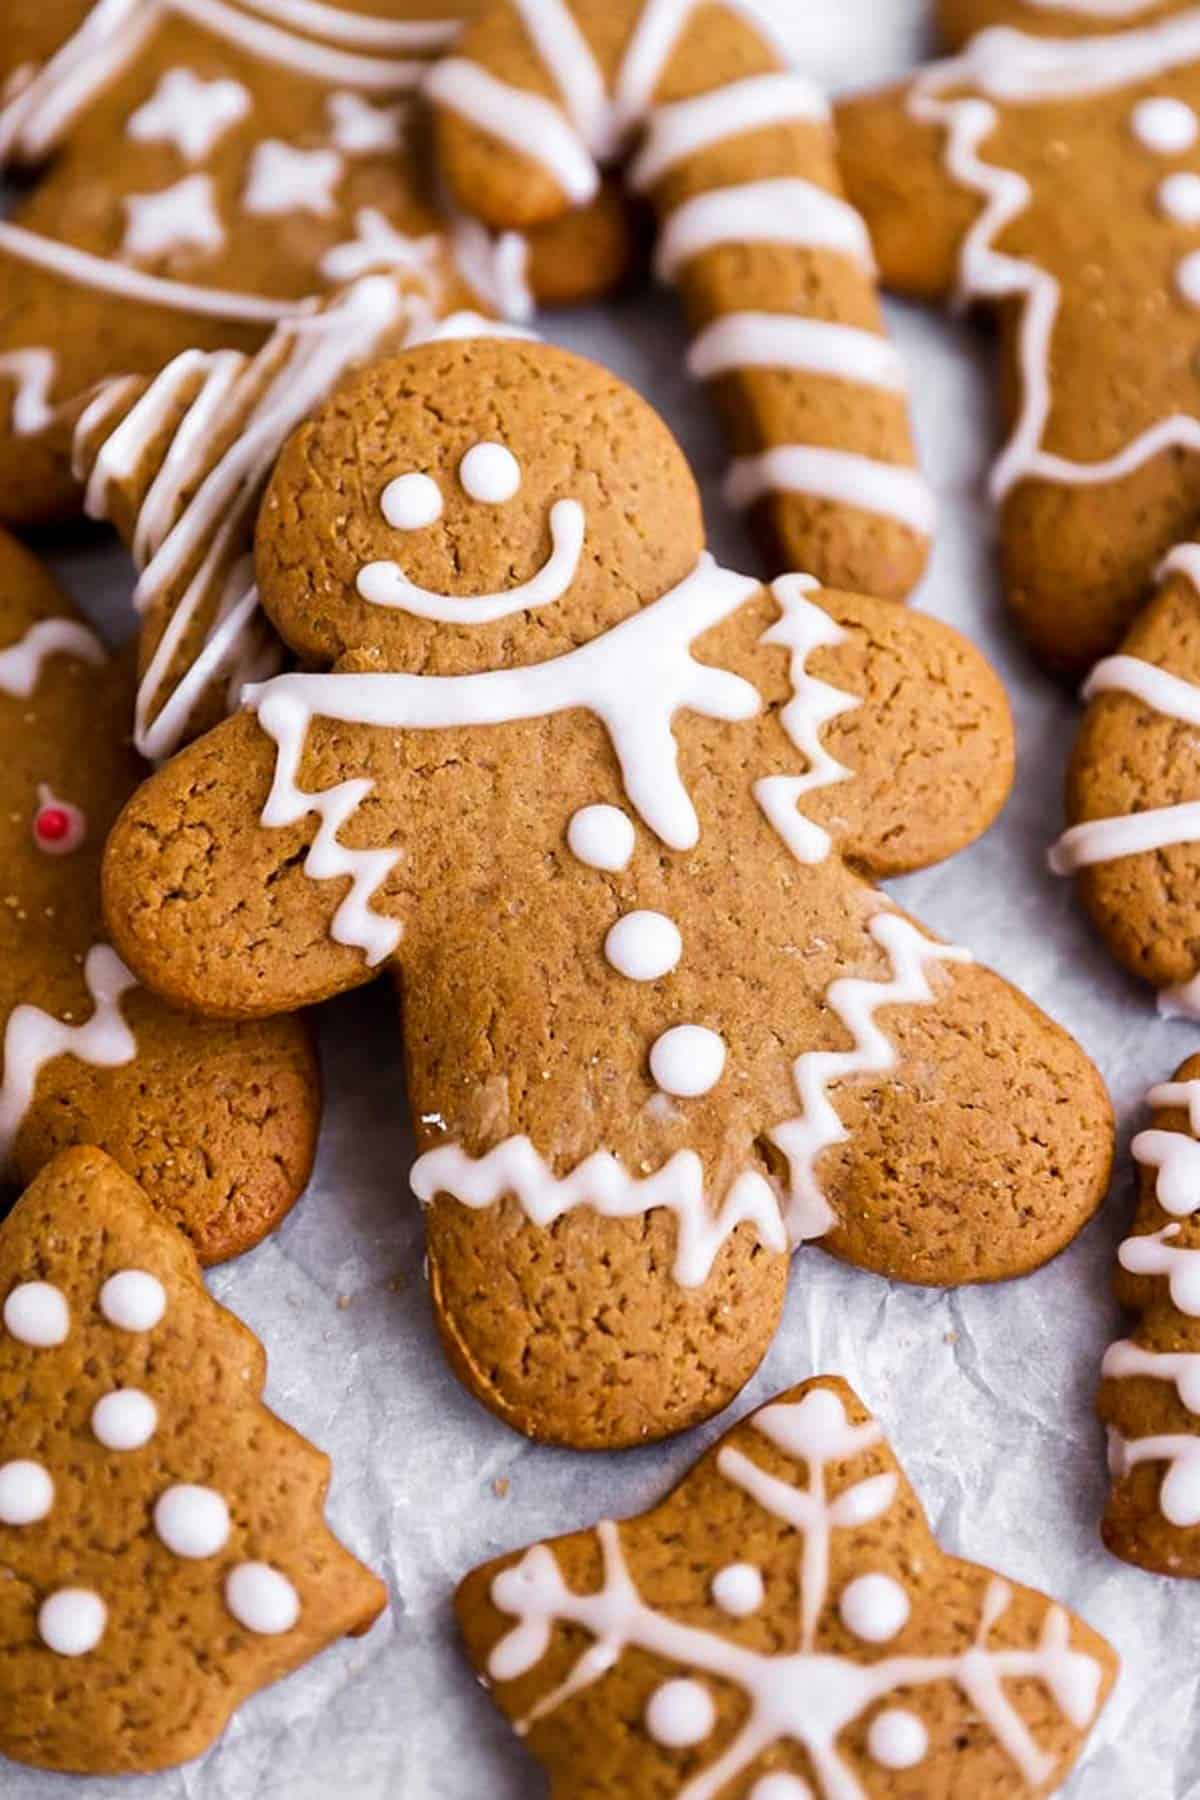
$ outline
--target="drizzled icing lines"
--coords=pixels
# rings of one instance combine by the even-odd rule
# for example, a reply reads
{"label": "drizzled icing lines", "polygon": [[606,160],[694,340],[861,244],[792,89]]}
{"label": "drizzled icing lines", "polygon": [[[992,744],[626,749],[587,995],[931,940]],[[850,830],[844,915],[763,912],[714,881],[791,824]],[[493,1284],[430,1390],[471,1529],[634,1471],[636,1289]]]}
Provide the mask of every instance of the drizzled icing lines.
{"label": "drizzled icing lines", "polygon": [[[607,1520],[596,1527],[604,1574],[598,1591],[580,1595],[567,1586],[552,1547],[539,1544],[493,1579],[490,1598],[497,1609],[517,1621],[490,1653],[488,1679],[506,1683],[529,1675],[550,1651],[558,1626],[585,1632],[591,1641],[563,1681],[515,1725],[520,1736],[605,1675],[632,1649],[688,1671],[687,1681],[672,1677],[653,1691],[642,1724],[650,1738],[669,1747],[702,1745],[716,1727],[716,1705],[709,1682],[741,1691],[747,1715],[730,1743],[677,1790],[677,1800],[716,1800],[746,1779],[747,1771],[775,1746],[797,1745],[805,1751],[822,1800],[865,1800],[865,1791],[837,1742],[871,1708],[888,1698],[937,1684],[954,1685],[1030,1787],[1040,1787],[1054,1776],[1058,1760],[1039,1746],[1006,1690],[1007,1683],[1038,1682],[1074,1729],[1085,1730],[1095,1716],[1104,1674],[1096,1659],[1071,1648],[1071,1622],[1062,1608],[1048,1602],[1037,1642],[1027,1647],[994,1647],[988,1640],[1012,1604],[1011,1588],[996,1576],[982,1590],[975,1641],[956,1655],[895,1653],[866,1660],[825,1649],[821,1634],[832,1602],[831,1551],[835,1536],[885,1518],[899,1495],[898,1476],[892,1471],[854,1479],[831,1498],[827,1470],[876,1449],[883,1437],[875,1420],[852,1424],[837,1392],[817,1385],[798,1402],[770,1404],[749,1421],[752,1431],[807,1469],[807,1485],[774,1475],[743,1450],[727,1443],[717,1454],[719,1476],[796,1533],[800,1611],[797,1649],[770,1655],[706,1628],[681,1622],[643,1600],[624,1554],[621,1527]],[[890,1576],[851,1584],[840,1597],[842,1622],[871,1648],[898,1634],[908,1617],[909,1596]],[[918,1767],[928,1752],[928,1734],[918,1714],[898,1707],[880,1714],[867,1736],[868,1754],[878,1768]],[[775,1774],[747,1789],[752,1800],[809,1793],[808,1787]]]}

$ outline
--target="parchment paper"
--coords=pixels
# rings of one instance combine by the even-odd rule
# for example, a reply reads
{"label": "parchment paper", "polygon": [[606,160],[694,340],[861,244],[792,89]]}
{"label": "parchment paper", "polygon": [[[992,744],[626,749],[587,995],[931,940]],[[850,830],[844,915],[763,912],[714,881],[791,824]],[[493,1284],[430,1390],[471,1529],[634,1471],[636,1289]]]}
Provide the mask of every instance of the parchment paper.
{"label": "parchment paper", "polygon": [[[893,326],[909,360],[921,449],[942,503],[937,557],[917,603],[972,634],[1002,670],[1017,716],[1021,762],[1013,801],[989,837],[946,867],[892,886],[917,916],[1010,976],[1081,1039],[1109,1079],[1123,1128],[1119,1174],[1106,1212],[1054,1266],[1015,1285],[943,1295],[910,1289],[840,1267],[814,1247],[797,1257],[785,1321],[762,1370],[730,1416],[814,1371],[848,1376],[883,1421],[945,1545],[1056,1593],[1115,1641],[1126,1662],[1121,1682],[1068,1793],[1072,1800],[1193,1800],[1200,1795],[1200,1589],[1139,1574],[1106,1555],[1096,1533],[1106,1487],[1102,1435],[1092,1411],[1100,1354],[1119,1326],[1108,1292],[1114,1248],[1131,1213],[1127,1142],[1145,1091],[1197,1047],[1200,1028],[1157,1021],[1149,996],[1110,965],[1065,886],[1044,872],[1044,849],[1060,828],[1060,778],[1074,723],[1075,703],[1034,669],[1001,613],[983,476],[994,444],[996,415],[989,349],[967,327],[893,307]],[[221,1744],[199,1763],[165,1777],[80,1784],[0,1765],[6,1800],[441,1800],[542,1800],[543,1780],[493,1712],[455,1646],[448,1601],[457,1579],[479,1560],[537,1538],[640,1509],[664,1492],[720,1430],[719,1423],[657,1449],[592,1459],[530,1447],[476,1406],[447,1371],[435,1342],[422,1276],[422,1223],[404,1177],[411,1155],[391,996],[384,985],[328,1008],[322,1024],[329,1107],[313,1189],[270,1243],[211,1278],[212,1291],[263,1337],[271,1356],[270,1403],[333,1456],[332,1524],[390,1584],[392,1610],[364,1641],[344,1644],[242,1709]],[[681,435],[704,482],[714,550],[734,566],[757,570],[757,555],[719,501],[723,452],[702,398],[680,374],[678,318],[666,297],[546,321],[547,333],[612,365],[651,396]],[[762,0],[810,70],[837,88],[898,74],[927,50],[926,0]],[[94,541],[53,557],[82,603],[117,636],[128,630],[126,559]]]}

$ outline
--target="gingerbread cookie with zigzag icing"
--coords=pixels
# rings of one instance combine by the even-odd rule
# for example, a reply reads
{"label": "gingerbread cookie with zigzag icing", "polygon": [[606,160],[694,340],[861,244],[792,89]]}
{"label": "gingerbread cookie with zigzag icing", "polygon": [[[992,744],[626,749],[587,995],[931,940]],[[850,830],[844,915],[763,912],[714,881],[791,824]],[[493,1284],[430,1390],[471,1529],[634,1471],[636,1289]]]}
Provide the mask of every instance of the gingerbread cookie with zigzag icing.
{"label": "gingerbread cookie with zigzag icing", "polygon": [[4,873],[0,928],[0,1183],[8,1191],[29,1181],[60,1148],[81,1143],[100,1145],[152,1192],[161,1213],[187,1233],[203,1262],[218,1262],[251,1247],[280,1222],[308,1183],[320,1115],[319,1073],[310,1033],[301,1019],[225,1025],[172,1010],[137,981],[107,942],[100,914],[99,865],[107,830],[144,770],[127,743],[132,684],[127,659],[113,660],[28,552],[0,533],[0,719],[5,801],[0,813],[0,863]]}
{"label": "gingerbread cookie with zigzag icing", "polygon": [[991,823],[1011,783],[1011,725],[997,678],[967,642],[936,622],[791,575],[766,589],[706,555],[698,494],[679,447],[645,402],[601,368],[529,340],[440,340],[355,372],[283,449],[260,513],[256,560],[263,607],[304,668],[250,689],[244,712],[182,751],[131,800],[109,840],[105,908],[118,950],[143,978],[180,1005],[223,1016],[274,1016],[389,971],[398,981],[436,1320],[455,1369],[486,1404],[527,1434],[583,1445],[623,1445],[683,1428],[726,1404],[765,1353],[780,1312],[790,1250],[814,1240],[865,1269],[929,1284],[998,1279],[1036,1267],[1072,1239],[1105,1190],[1112,1123],[1101,1081],[1077,1047],[1016,991],[892,907],[873,880],[952,856]]}
{"label": "gingerbread cookie with zigzag icing", "polygon": [[1029,1800],[1058,1790],[1085,1744],[1116,1676],[1117,1655],[1096,1632],[1045,1596],[941,1550],[878,1424],[843,1381],[823,1376],[789,1390],[726,1433],[661,1504],[638,1517],[542,1543],[473,1571],[458,1591],[457,1611],[469,1658],[497,1705],[547,1772],[558,1800],[718,1800],[902,1800],[938,1796],[977,1800]]}

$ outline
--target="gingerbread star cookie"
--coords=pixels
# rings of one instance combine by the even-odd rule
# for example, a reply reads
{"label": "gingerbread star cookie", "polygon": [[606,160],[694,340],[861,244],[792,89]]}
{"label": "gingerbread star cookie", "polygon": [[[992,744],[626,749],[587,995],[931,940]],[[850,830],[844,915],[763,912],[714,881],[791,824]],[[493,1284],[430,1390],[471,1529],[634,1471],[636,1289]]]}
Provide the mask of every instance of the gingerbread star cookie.
{"label": "gingerbread star cookie", "polygon": [[706,555],[697,488],[676,442],[644,401],[600,367],[529,340],[442,340],[355,372],[284,448],[260,512],[256,566],[265,610],[303,667],[247,691],[247,710],[181,752],[131,800],[109,840],[104,873],[107,918],[121,956],[168,1000],[229,1018],[284,1013],[390,970],[399,983],[435,1315],[455,1368],[488,1405],[528,1434],[589,1446],[639,1441],[690,1425],[728,1402],[764,1353],[780,1313],[789,1249],[811,1240],[880,1273],[933,1284],[1002,1278],[1036,1267],[1074,1237],[1105,1189],[1111,1120],[1100,1079],[1077,1047],[1014,989],[892,908],[873,880],[952,856],[992,821],[1011,784],[1012,732],[1001,686],[975,650],[941,624],[792,575],[765,589]]}
{"label": "gingerbread star cookie", "polygon": [[739,6],[682,0],[488,0],[429,78],[442,171],[458,206],[499,230],[543,227],[603,193],[601,169],[620,165],[627,188],[648,199],[657,223],[655,265],[658,277],[678,287],[693,335],[687,367],[710,387],[735,453],[727,491],[734,504],[752,509],[779,568],[806,567],[830,584],[893,597],[907,595],[923,571],[934,517],[930,494],[914,464],[904,368],[884,332],[867,229],[841,193],[825,99]]}
{"label": "gingerbread star cookie", "polygon": [[88,1774],[149,1773],[192,1759],[210,1746],[243,1701],[343,1636],[367,1631],[387,1602],[384,1587],[332,1535],[322,1517],[330,1470],[327,1459],[261,1404],[267,1359],[251,1331],[207,1296],[194,1254],[117,1165],[95,1148],[65,1150],[41,1173],[0,1229],[0,1755],[44,1769]]}
{"label": "gingerbread star cookie", "polygon": [[184,1230],[205,1262],[222,1260],[254,1245],[281,1220],[303,1190],[311,1169],[320,1114],[319,1074],[310,1031],[299,1018],[230,1026],[183,1015],[141,987],[108,942],[100,915],[99,864],[108,827],[144,771],[127,745],[131,686],[127,665],[112,660],[29,553],[0,533],[0,734],[5,799],[0,814],[0,892],[0,1180],[10,1186],[25,1183],[64,1145],[100,1144],[151,1191],[161,1213]]}
{"label": "gingerbread star cookie", "polygon": [[1104,1640],[1048,1597],[941,1551],[878,1425],[843,1381],[823,1376],[793,1388],[731,1430],[662,1503],[640,1517],[573,1534],[477,1569],[458,1590],[457,1612],[469,1657],[491,1695],[547,1772],[558,1800],[725,1800],[870,1800],[939,1795],[988,1800],[1056,1792],[1085,1743],[1114,1679],[1118,1659]]}
{"label": "gingerbread star cookie", "polygon": [[997,28],[973,38],[959,55],[921,70],[906,86],[851,100],[838,109],[842,169],[852,199],[867,218],[885,284],[921,298],[957,298],[996,313],[1001,327],[1007,441],[993,471],[1009,604],[1040,658],[1050,667],[1077,672],[1113,649],[1147,595],[1161,556],[1190,531],[1200,507],[1200,363],[1196,356],[1200,277],[1200,6],[1102,38],[1046,39]]}

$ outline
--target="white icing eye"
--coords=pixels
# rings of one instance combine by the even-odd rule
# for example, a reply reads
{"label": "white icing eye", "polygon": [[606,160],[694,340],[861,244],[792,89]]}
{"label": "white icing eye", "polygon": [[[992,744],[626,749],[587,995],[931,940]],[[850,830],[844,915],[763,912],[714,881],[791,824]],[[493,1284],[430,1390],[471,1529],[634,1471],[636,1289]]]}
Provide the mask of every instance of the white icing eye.
{"label": "white icing eye", "polygon": [[277,1636],[292,1630],[300,1615],[300,1601],[294,1587],[280,1572],[263,1563],[243,1563],[231,1572],[225,1584],[225,1599],[229,1612],[244,1628],[258,1635]]}
{"label": "white icing eye", "polygon": [[440,487],[429,475],[411,471],[394,479],[385,487],[381,499],[381,509],[388,523],[397,529],[406,531],[424,528],[436,522],[442,515],[444,502]]}
{"label": "white icing eye", "polygon": [[0,1524],[12,1527],[22,1527],[39,1522],[49,1514],[53,1506],[54,1488],[50,1474],[39,1464],[29,1460],[17,1460],[0,1467]]}
{"label": "white icing eye", "polygon": [[683,1678],[669,1681],[654,1691],[647,1705],[645,1717],[647,1729],[656,1742],[670,1748],[685,1747],[700,1743],[712,1733],[716,1717],[714,1702],[708,1689],[694,1680]]}
{"label": "white icing eye", "polygon": [[1192,108],[1182,101],[1171,97],[1153,97],[1140,102],[1134,107],[1131,123],[1134,134],[1147,149],[1164,156],[1180,154],[1192,147],[1200,133],[1200,121]]}
{"label": "white icing eye", "polygon": [[15,1286],[6,1299],[3,1315],[5,1327],[14,1339],[33,1348],[52,1348],[66,1342],[70,1327],[70,1315],[67,1300],[60,1290],[49,1283],[35,1281]]}
{"label": "white icing eye", "polygon": [[521,470],[517,459],[508,448],[496,442],[480,442],[466,452],[459,466],[459,479],[465,491],[473,499],[484,504],[502,504],[514,497],[521,484]]}
{"label": "white icing eye", "polygon": [[928,1733],[922,1720],[914,1714],[898,1707],[881,1713],[873,1720],[868,1733],[868,1751],[874,1761],[882,1767],[893,1769],[906,1769],[916,1766],[924,1759],[928,1746]]}
{"label": "white icing eye", "polygon": [[103,1636],[107,1621],[107,1610],[99,1595],[84,1589],[63,1589],[49,1596],[39,1609],[38,1630],[43,1643],[52,1651],[66,1657],[84,1656],[96,1648]]}
{"label": "white icing eye", "polygon": [[165,1490],[156,1504],[154,1512],[155,1531],[165,1547],[176,1555],[189,1560],[201,1560],[217,1554],[226,1544],[230,1530],[229,1514],[224,1498],[214,1490],[201,1486],[181,1484]]}
{"label": "white icing eye", "polygon": [[118,1272],[106,1280],[100,1292],[99,1303],[102,1314],[111,1325],[128,1332],[143,1332],[151,1330],[159,1323],[166,1310],[166,1294],[162,1284],[156,1277],[142,1270],[129,1269]]}
{"label": "white icing eye", "polygon": [[656,1084],[665,1093],[684,1098],[698,1097],[710,1091],[721,1077],[726,1059],[726,1048],[721,1036],[706,1027],[683,1025],[669,1030],[657,1039],[650,1052],[650,1068]]}
{"label": "white icing eye", "polygon": [[891,1577],[877,1572],[855,1578],[843,1591],[839,1601],[839,1612],[844,1625],[860,1640],[870,1643],[883,1643],[895,1637],[909,1619],[910,1602],[903,1588]]}
{"label": "white icing eye", "polygon": [[147,1394],[135,1389],[120,1389],[103,1396],[94,1407],[91,1417],[92,1431],[98,1442],[106,1448],[115,1452],[126,1452],[141,1448],[152,1439],[157,1427],[158,1417],[154,1401]]}

